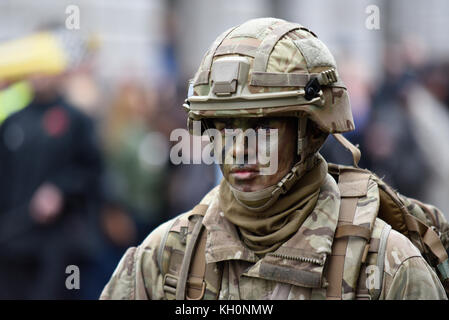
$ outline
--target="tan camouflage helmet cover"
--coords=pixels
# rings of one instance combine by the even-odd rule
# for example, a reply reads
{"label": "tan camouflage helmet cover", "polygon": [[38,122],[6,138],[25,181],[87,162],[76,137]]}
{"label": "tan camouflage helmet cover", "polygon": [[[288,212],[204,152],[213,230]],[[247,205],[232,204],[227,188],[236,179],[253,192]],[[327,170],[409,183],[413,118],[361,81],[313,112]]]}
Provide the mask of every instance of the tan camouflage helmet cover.
{"label": "tan camouflage helmet cover", "polygon": [[354,126],[347,90],[338,75],[334,58],[326,46],[310,31],[299,24],[291,23],[284,20],[272,18],[252,19],[226,31],[217,38],[204,56],[198,71],[190,84],[189,95],[184,106],[188,112],[189,120],[198,120],[206,118],[289,116],[301,117],[305,114],[325,133],[341,133],[353,130]]}

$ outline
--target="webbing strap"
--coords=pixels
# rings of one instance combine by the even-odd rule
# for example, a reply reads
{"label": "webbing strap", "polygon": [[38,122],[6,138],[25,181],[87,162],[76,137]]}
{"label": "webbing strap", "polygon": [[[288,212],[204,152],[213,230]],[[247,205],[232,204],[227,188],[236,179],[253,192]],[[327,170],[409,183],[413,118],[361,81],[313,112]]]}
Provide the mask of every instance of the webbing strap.
{"label": "webbing strap", "polygon": [[187,289],[186,300],[201,300],[204,295],[206,287],[205,277],[206,271],[205,250],[206,246],[207,232],[204,227],[200,232],[200,236],[194,253],[192,258],[191,269],[187,281]]}
{"label": "webbing strap", "polygon": [[[344,265],[347,247],[349,238],[346,237],[335,238],[332,248],[332,253],[330,257],[327,275],[328,284],[326,296],[326,299],[331,300],[342,300],[342,288]],[[352,223],[355,215],[358,199],[357,197],[347,197],[341,199],[339,219],[337,227],[338,228],[344,223]]]}
{"label": "webbing strap", "polygon": [[[284,73],[262,72],[251,72],[251,80],[250,84],[254,86],[285,87],[304,87],[308,84],[311,79],[316,78],[319,80],[320,85],[324,86],[337,87],[346,89],[345,85],[340,81],[338,80],[334,70],[327,70],[320,73]],[[334,76],[329,78],[325,75],[331,74]]]}
{"label": "webbing strap", "polygon": [[341,134],[334,133],[333,135],[335,139],[349,151],[351,152],[353,158],[353,162],[354,166],[358,168],[358,164],[360,160],[361,156],[361,153],[359,149],[355,146]]}
{"label": "webbing strap", "polygon": [[205,268],[206,264],[205,257],[205,250],[207,233],[204,227],[202,227],[202,219],[210,206],[200,203],[194,207],[188,217],[195,215],[201,216],[200,221],[201,219],[200,230],[197,236],[192,232],[192,237],[190,241],[194,243],[195,252],[192,255],[191,266],[187,272],[188,278],[185,285],[187,289],[186,298],[188,300],[201,300],[205,294],[206,284],[204,280],[205,276]]}
{"label": "webbing strap", "polygon": [[409,214],[404,216],[406,223],[409,230],[417,232],[420,236],[423,242],[428,248],[437,258],[440,264],[446,261],[448,258],[447,252],[442,244],[440,239],[436,232],[422,222],[420,220]]}
{"label": "webbing strap", "polygon": [[[181,257],[182,261],[179,266],[179,259],[173,259],[173,251],[169,263],[168,272],[164,274],[163,287],[165,292],[175,295],[175,299],[182,299],[186,298],[191,300],[202,299],[204,295],[206,287],[205,279],[205,245],[207,232],[203,229],[202,220],[210,205],[200,203],[190,211],[185,218],[190,219],[191,216],[199,216],[194,226],[186,248]],[[163,238],[160,247],[158,255],[158,263],[163,274],[162,261],[167,239],[169,234],[179,217],[174,219]],[[187,289],[187,298],[186,295],[186,287]]]}
{"label": "webbing strap", "polygon": [[204,64],[207,68],[199,72],[194,81],[194,86],[202,84],[208,84],[209,82],[209,78],[211,67],[212,67],[213,59],[218,48],[226,37],[235,29],[239,26],[235,26],[235,27],[230,28],[221,34],[214,42],[206,54]]}
{"label": "webbing strap", "polygon": [[272,86],[281,87],[285,86],[290,87],[290,86],[305,87],[312,76],[318,74],[298,73],[279,73],[257,72],[251,72],[251,85],[258,86]]}
{"label": "webbing strap", "polygon": [[158,266],[160,271],[163,272],[163,264],[162,262],[163,258],[163,254],[165,249],[166,242],[170,231],[177,220],[179,218],[174,218],[170,223],[161,241],[158,252],[157,259]]}
{"label": "webbing strap", "polygon": [[201,204],[201,203],[197,205],[190,211],[187,215],[188,220],[191,216],[196,215],[204,216],[209,206],[206,204]]}
{"label": "webbing strap", "polygon": [[407,226],[409,230],[414,231],[418,233],[422,241],[430,251],[438,260],[437,270],[438,270],[442,278],[445,289],[448,285],[449,273],[449,261],[447,252],[442,243],[440,238],[436,232],[431,228],[426,225],[418,219],[408,213],[405,217],[404,215]]}
{"label": "webbing strap", "polygon": [[225,55],[230,54],[238,54],[252,57],[254,58],[256,52],[259,46],[262,41],[260,39],[247,37],[246,38],[230,39],[229,38],[223,41],[221,45],[216,49],[215,56]]}
{"label": "webbing strap", "polygon": [[270,34],[264,38],[257,51],[255,57],[253,68],[253,72],[265,72],[268,63],[269,57],[274,47],[281,38],[286,34],[294,30],[303,28],[301,25],[292,23],[281,23],[281,24],[274,26],[274,28]]}
{"label": "webbing strap", "polygon": [[185,298],[187,278],[190,267],[191,261],[193,254],[193,250],[195,249],[197,240],[202,228],[202,223],[203,217],[201,216],[197,216],[199,217],[194,227],[190,240],[187,245],[184,255],[179,274],[177,286],[176,291],[176,300],[184,300]]}
{"label": "webbing strap", "polygon": [[337,239],[351,236],[360,237],[368,241],[370,240],[371,230],[365,227],[360,226],[356,225],[349,224],[347,225],[342,225],[336,228],[335,237]]}
{"label": "webbing strap", "polygon": [[328,285],[326,295],[326,299],[331,300],[342,300],[344,270],[345,266],[345,260],[350,236],[355,236],[363,238],[367,242],[363,248],[362,261],[365,259],[369,249],[369,241],[371,237],[371,229],[354,224],[357,205],[359,198],[366,196],[368,185],[370,175],[359,170],[349,169],[345,169],[341,170],[337,167],[336,169],[339,175],[338,185],[341,196],[341,202],[338,222],[328,266],[327,275]]}

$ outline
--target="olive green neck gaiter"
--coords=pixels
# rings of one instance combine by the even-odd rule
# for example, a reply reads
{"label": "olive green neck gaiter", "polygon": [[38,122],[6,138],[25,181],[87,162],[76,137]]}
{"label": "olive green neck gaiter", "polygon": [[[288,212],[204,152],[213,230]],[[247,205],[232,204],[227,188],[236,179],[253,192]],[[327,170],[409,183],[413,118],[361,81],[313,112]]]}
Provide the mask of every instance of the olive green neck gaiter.
{"label": "olive green neck gaiter", "polygon": [[243,242],[258,255],[262,256],[269,252],[273,252],[292,236],[295,234],[306,218],[313,209],[318,199],[319,191],[327,173],[327,162],[321,157],[322,160],[313,168],[304,175],[285,195],[281,195],[277,201],[265,211],[257,212],[249,210],[242,206],[235,198],[226,180],[223,179],[220,185],[219,196],[220,206],[226,218],[237,227],[240,232]]}

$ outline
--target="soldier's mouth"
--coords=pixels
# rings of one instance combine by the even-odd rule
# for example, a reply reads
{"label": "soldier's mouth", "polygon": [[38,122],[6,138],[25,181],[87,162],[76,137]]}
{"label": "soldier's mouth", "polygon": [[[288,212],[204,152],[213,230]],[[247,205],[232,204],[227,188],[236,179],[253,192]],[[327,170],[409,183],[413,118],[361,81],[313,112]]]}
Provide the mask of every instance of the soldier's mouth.
{"label": "soldier's mouth", "polygon": [[258,169],[257,168],[249,167],[241,167],[237,168],[233,168],[230,172],[230,175],[234,177],[235,179],[240,180],[246,180],[251,179],[259,175],[260,173]]}

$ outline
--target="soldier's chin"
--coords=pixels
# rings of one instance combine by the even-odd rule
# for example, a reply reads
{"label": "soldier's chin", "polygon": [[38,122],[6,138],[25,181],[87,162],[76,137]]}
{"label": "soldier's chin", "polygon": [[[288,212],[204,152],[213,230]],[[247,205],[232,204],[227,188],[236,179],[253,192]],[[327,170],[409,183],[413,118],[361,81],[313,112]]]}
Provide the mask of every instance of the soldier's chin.
{"label": "soldier's chin", "polygon": [[245,192],[249,192],[258,191],[260,188],[256,185],[248,183],[234,183],[236,184],[231,184],[234,188],[240,191]]}

